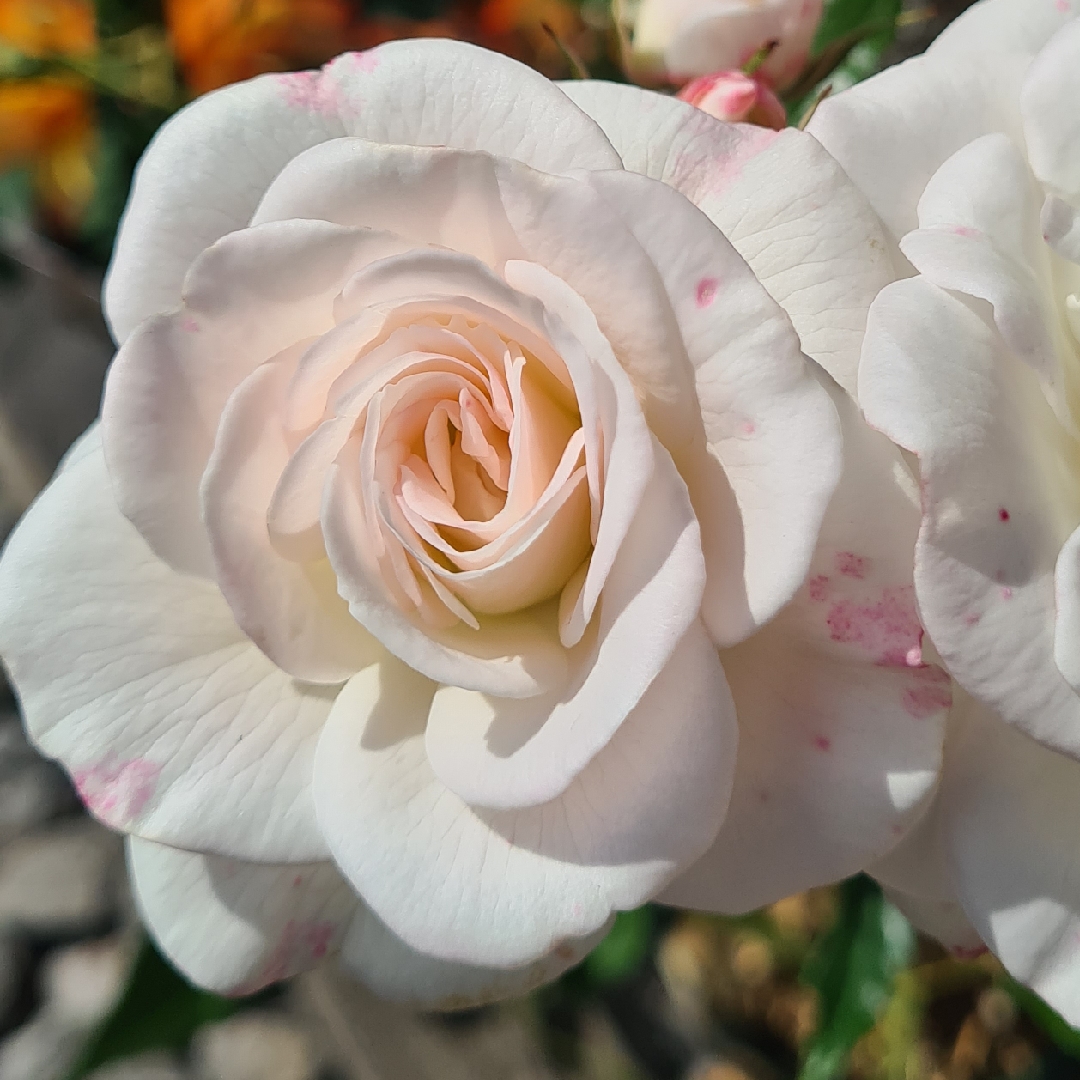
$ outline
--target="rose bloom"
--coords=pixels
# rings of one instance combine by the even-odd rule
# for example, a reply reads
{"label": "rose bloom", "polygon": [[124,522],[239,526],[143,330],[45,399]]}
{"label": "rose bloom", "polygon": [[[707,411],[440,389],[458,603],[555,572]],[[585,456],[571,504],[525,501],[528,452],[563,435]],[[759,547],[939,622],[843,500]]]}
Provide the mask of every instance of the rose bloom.
{"label": "rose bloom", "polygon": [[810,135],[726,125],[679,100],[606,83],[555,84],[516,62],[462,43],[413,40],[341,57],[320,72],[262,77],[199,99],[160,130],[138,171],[104,292],[119,351],[108,376],[101,421],[79,443],[11,538],[0,565],[0,646],[38,746],[64,763],[93,814],[127,834],[130,867],[142,914],[168,955],[201,985],[246,993],[334,955],[382,994],[445,1008],[520,991],[562,971],[597,942],[614,912],[654,899],[737,912],[849,874],[887,851],[922,810],[938,771],[949,678],[923,658],[911,578],[912,519],[899,450],[863,425],[841,386],[853,387],[868,305],[892,275],[883,233],[867,202]]}
{"label": "rose bloom", "polygon": [[951,675],[963,689],[950,718],[940,790],[923,825],[877,872],[916,922],[964,952],[985,942],[1014,974],[1047,998],[1073,1024],[1080,1023],[1080,874],[1075,835],[1080,815],[1080,397],[1080,5],[1066,0],[986,0],[953,24],[926,54],[825,102],[810,127],[868,196],[898,242],[907,276],[884,290],[872,307],[857,391],[868,419],[914,456],[923,498],[914,580],[922,619]]}
{"label": "rose bloom", "polygon": [[823,0],[641,0],[633,14],[630,62],[636,71],[678,82],[720,71],[740,69],[772,42],[777,43],[758,71],[773,88],[782,89],[794,82],[805,67],[822,13]]}

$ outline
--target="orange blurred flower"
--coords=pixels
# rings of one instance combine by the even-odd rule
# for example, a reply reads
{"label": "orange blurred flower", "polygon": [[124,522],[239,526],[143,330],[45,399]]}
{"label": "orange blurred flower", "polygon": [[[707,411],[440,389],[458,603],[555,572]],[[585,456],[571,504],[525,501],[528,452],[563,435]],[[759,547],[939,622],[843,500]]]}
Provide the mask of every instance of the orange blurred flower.
{"label": "orange blurred flower", "polygon": [[566,61],[561,49],[545,27],[550,28],[558,40],[586,60],[591,59],[595,49],[594,35],[586,28],[577,9],[565,0],[484,0],[478,14],[477,24],[481,43],[522,60],[550,75],[565,75]]}
{"label": "orange blurred flower", "polygon": [[344,49],[351,12],[347,0],[165,0],[165,19],[173,47],[191,93],[197,94],[262,73],[321,63]]}
{"label": "orange blurred flower", "polygon": [[46,215],[64,229],[74,229],[81,219],[94,191],[93,163],[96,148],[93,107],[88,94],[78,81],[55,78],[0,82],[0,172],[13,166],[27,165],[31,167],[39,204]]}
{"label": "orange blurred flower", "polygon": [[[75,75],[11,80],[0,81],[0,172],[17,165],[31,168],[39,206],[46,216],[65,230],[76,227],[94,191],[93,161],[96,149],[94,108],[91,94],[84,80]],[[97,45],[94,8],[88,0],[0,0],[0,42],[25,56],[36,59],[63,56],[80,57],[92,54]]]}
{"label": "orange blurred flower", "polygon": [[89,0],[0,0],[0,41],[28,57],[39,58],[52,55],[80,55],[92,52],[96,44],[95,19],[94,10]]}

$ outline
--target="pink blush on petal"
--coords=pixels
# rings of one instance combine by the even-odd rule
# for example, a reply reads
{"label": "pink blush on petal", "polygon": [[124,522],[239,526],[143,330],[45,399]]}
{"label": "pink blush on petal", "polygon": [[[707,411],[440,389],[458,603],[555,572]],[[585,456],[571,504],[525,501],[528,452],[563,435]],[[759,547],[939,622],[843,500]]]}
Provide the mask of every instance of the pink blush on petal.
{"label": "pink blush on petal", "polygon": [[122,828],[138,817],[154,793],[162,767],[144,759],[133,759],[128,761],[103,761],[94,766],[74,771],[73,781],[80,799],[95,817],[112,826]]}
{"label": "pink blush on petal", "polygon": [[845,551],[837,553],[836,560],[836,569],[841,575],[857,579],[864,579],[868,568],[869,560],[852,552]]}

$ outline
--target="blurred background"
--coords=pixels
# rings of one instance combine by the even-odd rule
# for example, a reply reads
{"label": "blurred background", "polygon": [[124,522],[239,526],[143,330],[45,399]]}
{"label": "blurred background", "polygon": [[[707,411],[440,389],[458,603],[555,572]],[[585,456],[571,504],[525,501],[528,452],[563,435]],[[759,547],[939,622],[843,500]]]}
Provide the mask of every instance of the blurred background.
{"label": "blurred background", "polygon": [[[1075,1080],[1080,1077],[1080,1036],[1004,973],[991,956],[953,956],[916,934],[866,877],[797,896],[740,919],[715,918],[651,907],[623,914],[597,952],[555,984],[515,1003],[447,1016],[422,1016],[384,1003],[328,967],[246,1001],[230,1001],[192,990],[157,954],[139,929],[126,884],[121,840],[86,817],[64,774],[25,743],[12,693],[0,683],[0,1080],[467,1080],[985,1080]],[[135,163],[155,129],[187,99],[262,72],[310,67],[346,50],[413,35],[468,39],[516,57],[551,76],[627,79],[626,40],[605,0],[43,0],[0,0],[0,538],[5,537],[73,439],[94,419],[112,346],[99,309],[100,286]],[[842,86],[923,49],[966,1],[831,0],[806,73],[784,101],[796,121],[828,80]]]}

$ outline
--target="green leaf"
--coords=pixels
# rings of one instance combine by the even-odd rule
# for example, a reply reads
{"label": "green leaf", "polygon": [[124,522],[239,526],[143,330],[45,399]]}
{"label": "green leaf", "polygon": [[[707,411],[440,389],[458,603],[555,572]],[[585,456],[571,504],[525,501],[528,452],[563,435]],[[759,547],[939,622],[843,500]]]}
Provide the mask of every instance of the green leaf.
{"label": "green leaf", "polygon": [[842,884],[840,909],[834,927],[818,941],[804,962],[800,979],[819,993],[819,1028],[811,1040],[799,1076],[799,1080],[829,1080],[841,1076],[852,1047],[871,1028],[889,1001],[897,974],[908,964],[914,952],[914,933],[904,917],[884,898],[877,884],[863,874]]}
{"label": "green leaf", "polygon": [[653,934],[655,914],[651,907],[645,906],[634,910],[618,913],[609,933],[583,963],[584,972],[593,982],[607,984],[619,981],[635,973],[646,960]]}
{"label": "green leaf", "polygon": [[1011,978],[1006,978],[1001,984],[1020,1010],[1065,1054],[1075,1058],[1080,1058],[1080,1031],[1073,1027],[1038,995],[1034,992]]}
{"label": "green leaf", "polygon": [[32,176],[28,168],[13,168],[0,174],[0,221],[26,222],[31,218],[34,197]]}
{"label": "green leaf", "polygon": [[902,9],[902,0],[832,0],[826,6],[812,49],[812,59],[803,75],[786,96],[790,123],[798,124],[810,103],[818,99],[826,84],[835,93],[847,88],[875,73],[879,68],[882,56],[895,37],[896,20]]}
{"label": "green leaf", "polygon": [[80,1058],[65,1080],[79,1080],[102,1064],[151,1049],[179,1050],[184,1048],[197,1028],[207,1023],[224,1019],[236,1011],[239,1003],[198,990],[186,982],[160,955],[148,939],[144,939],[139,951],[127,986],[119,1002],[91,1037]]}

